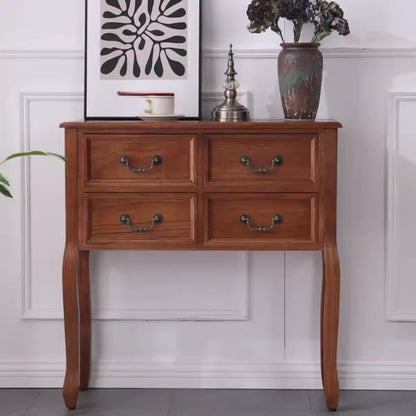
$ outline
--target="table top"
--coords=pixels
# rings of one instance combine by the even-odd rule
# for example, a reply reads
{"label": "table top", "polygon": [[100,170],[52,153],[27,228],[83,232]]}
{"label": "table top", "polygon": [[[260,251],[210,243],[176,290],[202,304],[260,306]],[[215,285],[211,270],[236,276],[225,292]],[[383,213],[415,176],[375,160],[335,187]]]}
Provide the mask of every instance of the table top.
{"label": "table top", "polygon": [[154,122],[144,122],[140,120],[135,121],[133,120],[106,120],[88,121],[78,120],[80,121],[62,122],[59,127],[70,129],[89,129],[87,128],[102,129],[110,128],[133,129],[137,128],[150,130],[163,128],[170,129],[177,129],[193,127],[205,130],[223,128],[238,130],[242,128],[249,130],[250,129],[269,128],[274,129],[278,128],[307,129],[342,128],[342,124],[335,120],[255,120],[244,122],[221,122],[205,120],[197,121],[192,121]]}

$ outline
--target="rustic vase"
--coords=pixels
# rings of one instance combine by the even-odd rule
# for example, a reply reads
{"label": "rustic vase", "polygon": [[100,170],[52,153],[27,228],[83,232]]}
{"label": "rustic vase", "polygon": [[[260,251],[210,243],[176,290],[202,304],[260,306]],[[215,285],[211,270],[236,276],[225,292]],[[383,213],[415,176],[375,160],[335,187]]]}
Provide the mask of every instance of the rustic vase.
{"label": "rustic vase", "polygon": [[322,81],[323,61],[323,57],[319,49],[320,44],[312,43],[286,43],[281,45],[282,49],[278,58],[278,70],[280,93],[284,114],[286,119],[315,119],[319,105]]}

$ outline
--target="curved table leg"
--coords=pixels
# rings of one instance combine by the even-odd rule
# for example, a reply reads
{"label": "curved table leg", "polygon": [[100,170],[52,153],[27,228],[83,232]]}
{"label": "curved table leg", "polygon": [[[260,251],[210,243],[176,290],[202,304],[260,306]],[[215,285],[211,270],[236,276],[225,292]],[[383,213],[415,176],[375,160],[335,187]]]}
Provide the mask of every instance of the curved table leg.
{"label": "curved table leg", "polygon": [[79,253],[78,276],[78,289],[79,307],[80,329],[80,382],[79,386],[80,390],[87,390],[89,385],[91,361],[91,311],[90,294],[89,271],[89,251],[82,251]]}
{"label": "curved table leg", "polygon": [[336,243],[329,243],[324,246],[323,258],[324,259],[321,308],[321,368],[323,385],[328,409],[333,411],[337,409],[339,397],[339,388],[337,372],[337,350],[338,332],[339,310],[340,272],[339,258]]}
{"label": "curved table leg", "polygon": [[63,294],[64,316],[65,331],[66,353],[66,372],[63,390],[63,398],[68,409],[75,409],[77,403],[79,386],[79,332],[78,311],[77,288],[77,274],[78,250],[75,244],[67,243],[64,254],[63,267]]}

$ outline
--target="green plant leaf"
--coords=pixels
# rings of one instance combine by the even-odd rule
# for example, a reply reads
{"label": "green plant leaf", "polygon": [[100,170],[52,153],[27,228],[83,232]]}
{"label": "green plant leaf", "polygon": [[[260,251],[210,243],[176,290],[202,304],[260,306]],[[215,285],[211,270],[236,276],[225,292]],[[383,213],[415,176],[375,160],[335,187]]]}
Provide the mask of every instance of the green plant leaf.
{"label": "green plant leaf", "polygon": [[9,190],[7,189],[5,185],[0,184],[0,193],[9,198],[13,198],[13,197]]}
{"label": "green plant leaf", "polygon": [[31,152],[17,153],[13,154],[9,156],[1,162],[0,161],[0,165],[12,159],[21,157],[32,156],[37,156],[35,155],[42,156],[53,156],[58,158],[65,162],[66,162],[66,159],[62,156],[58,154],[48,152],[38,151],[29,151]]}
{"label": "green plant leaf", "polygon": [[5,185],[10,186],[10,184],[6,177],[2,174],[0,172],[0,183]]}

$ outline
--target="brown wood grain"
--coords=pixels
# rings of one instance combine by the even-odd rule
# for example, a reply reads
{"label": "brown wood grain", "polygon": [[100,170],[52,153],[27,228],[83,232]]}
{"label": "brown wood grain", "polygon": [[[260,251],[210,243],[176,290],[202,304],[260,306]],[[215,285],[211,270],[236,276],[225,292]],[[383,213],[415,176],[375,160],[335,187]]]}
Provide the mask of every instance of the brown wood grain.
{"label": "brown wood grain", "polygon": [[[191,135],[164,135],[160,134],[144,135],[118,135],[99,134],[95,135],[85,135],[84,151],[86,158],[86,164],[85,181],[87,186],[112,186],[116,187],[123,186],[146,186],[150,187],[161,186],[186,186],[191,187],[195,185],[196,172],[195,145],[195,138]],[[154,166],[150,172],[136,173],[132,172],[125,166],[119,163],[121,156],[129,156],[131,168],[150,168],[153,156],[158,156],[162,157],[162,164]]]}
{"label": "brown wood grain", "polygon": [[[195,214],[196,194],[136,194],[130,193],[128,194],[87,194],[85,202],[86,211],[85,215],[87,228],[85,234],[86,238],[85,245],[91,245],[105,243],[110,246],[116,246],[120,241],[126,244],[130,243],[135,249],[148,242],[157,243],[164,245],[169,244],[175,245],[182,244],[187,245],[195,243],[195,225],[196,219]],[[127,226],[121,223],[120,218],[121,214],[129,214],[133,226],[150,226],[153,218],[156,214],[162,215],[163,220],[162,224],[157,224],[153,230],[148,232],[134,232]]]}
{"label": "brown wood grain", "polygon": [[[270,249],[276,244],[285,245],[299,244],[299,247],[317,245],[318,239],[316,223],[318,218],[317,205],[317,195],[305,193],[301,194],[254,194],[241,193],[228,195],[218,194],[208,194],[206,200],[206,244],[227,243],[233,245],[235,249],[253,249],[264,246]],[[240,222],[240,217],[244,214],[249,215],[253,226],[270,226],[274,215],[280,215],[284,218],[282,223],[276,225],[271,232],[257,232],[249,230],[246,225]]]}
{"label": "brown wood grain", "polygon": [[209,132],[216,130],[223,132],[240,131],[244,133],[252,130],[264,132],[268,130],[277,131],[285,131],[290,133],[297,130],[316,131],[327,129],[334,129],[343,127],[337,120],[293,120],[289,121],[285,120],[255,120],[245,123],[205,121],[196,122],[182,121],[155,123],[143,122],[139,121],[122,121],[118,122],[112,121],[80,121],[64,122],[59,125],[63,128],[86,130],[91,132],[100,130],[106,132],[118,130],[124,132],[133,130],[134,132],[151,131],[196,131],[202,131]]}
{"label": "brown wood grain", "polygon": [[65,155],[67,160],[65,173],[66,181],[65,191],[66,211],[66,242],[63,261],[63,271],[62,275],[63,283],[63,298],[66,352],[66,372],[63,389],[63,396],[66,407],[73,410],[76,406],[78,396],[80,371],[79,368],[79,332],[78,309],[77,279],[78,249],[78,214],[77,203],[78,199],[77,178],[78,159],[77,150],[77,130],[67,128],[65,138]]}
{"label": "brown wood grain", "polygon": [[87,390],[89,385],[91,362],[91,308],[90,293],[89,270],[89,251],[79,251],[78,272],[78,288],[79,310],[80,332],[80,390]]}
{"label": "brown wood grain", "polygon": [[322,154],[323,168],[321,173],[325,184],[322,192],[324,201],[323,223],[324,240],[323,261],[323,274],[321,308],[321,355],[322,377],[325,391],[327,406],[330,410],[336,410],[339,398],[339,387],[337,371],[337,355],[340,287],[340,267],[336,235],[337,193],[337,130],[327,128],[322,136]]}
{"label": "brown wood grain", "polygon": [[333,410],[337,409],[339,398],[339,387],[337,371],[337,354],[338,332],[339,308],[340,280],[340,266],[338,252],[336,244],[330,243],[325,243],[323,252],[324,264],[323,281],[322,285],[321,314],[321,355],[322,377],[328,409]]}
{"label": "brown wood grain", "polygon": [[[315,135],[307,134],[217,134],[206,136],[206,158],[207,174],[205,180],[206,185],[219,186],[228,184],[237,187],[246,188],[248,184],[258,188],[264,185],[272,185],[276,186],[279,182],[287,186],[293,185],[304,191],[317,189],[316,167],[318,155],[315,144],[317,140]],[[250,158],[251,163],[254,168],[271,169],[272,161],[275,156],[279,156],[282,160],[282,164],[277,166],[269,173],[256,173],[240,163],[241,156],[246,156]]]}
{"label": "brown wood grain", "polygon": [[[337,130],[341,125],[335,121],[283,121],[236,123],[200,122],[146,123],[130,122],[81,122],[61,123],[66,129],[66,156],[68,160],[66,175],[66,244],[63,267],[63,288],[67,366],[63,392],[67,408],[75,408],[79,389],[88,389],[91,361],[91,316],[88,254],[90,250],[322,250],[324,263],[321,308],[321,363],[322,377],[328,409],[336,410],[339,396],[337,360],[340,270],[336,238]],[[149,167],[153,156],[158,155],[163,159],[162,164],[143,174],[132,173],[119,163],[121,155],[129,155],[132,168]],[[249,156],[255,168],[270,168],[272,157],[279,155],[283,160],[282,164],[266,174],[254,173],[239,163],[242,155]],[[136,232],[120,222],[121,214],[130,214],[132,226],[150,226],[154,214],[163,215],[163,222],[149,232]],[[253,226],[270,226],[274,215],[281,215],[284,221],[266,232],[253,231],[239,221],[242,214],[249,215]]]}

